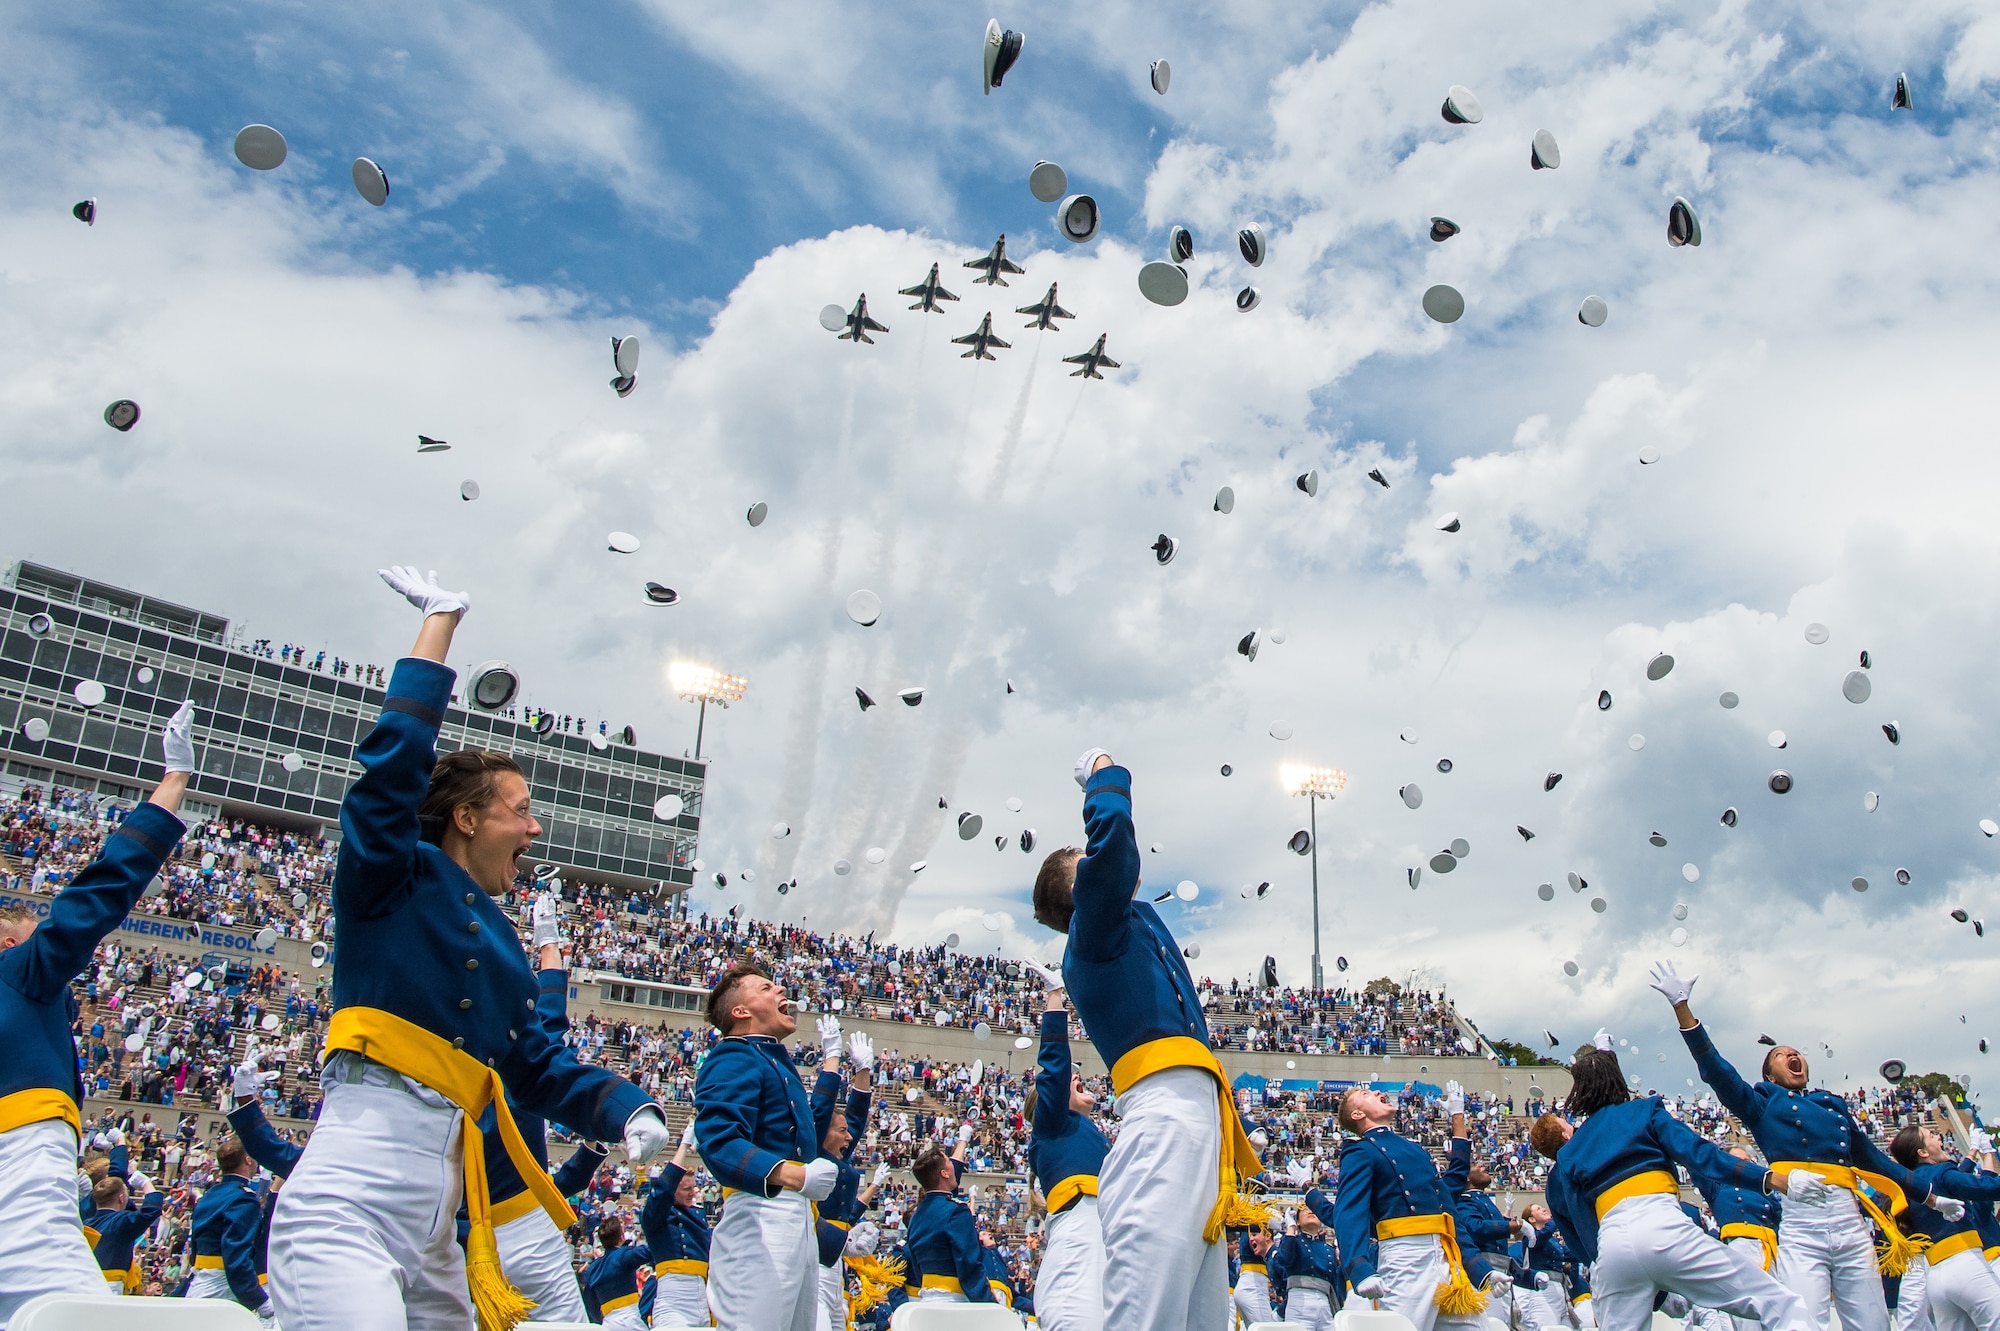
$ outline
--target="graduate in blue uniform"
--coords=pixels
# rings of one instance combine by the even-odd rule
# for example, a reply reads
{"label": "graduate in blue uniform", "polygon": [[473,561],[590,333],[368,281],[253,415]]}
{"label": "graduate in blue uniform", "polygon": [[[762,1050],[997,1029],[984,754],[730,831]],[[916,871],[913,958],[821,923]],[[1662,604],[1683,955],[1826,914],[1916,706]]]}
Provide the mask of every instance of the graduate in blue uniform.
{"label": "graduate in blue uniform", "polygon": [[179,842],[185,828],[177,815],[193,765],[193,703],[184,703],[168,722],[162,741],[165,773],[148,800],[131,811],[106,840],[97,858],[51,899],[44,918],[32,907],[0,907],[0,1068],[0,1250],[0,1325],[6,1324],[25,1300],[47,1292],[102,1294],[107,1284],[83,1233],[76,1180],[83,1091],[72,1028],[79,1010],[70,984],[89,964],[97,945],[118,926]]}
{"label": "graduate in blue uniform", "polygon": [[1659,1097],[1632,1099],[1615,1052],[1596,1047],[1579,1054],[1572,1066],[1572,1088],[1565,1104],[1581,1126],[1549,1114],[1536,1121],[1530,1137],[1536,1150],[1554,1162],[1546,1183],[1549,1206],[1576,1258],[1590,1264],[1592,1305],[1599,1331],[1640,1331],[1649,1326],[1658,1293],[1678,1294],[1693,1304],[1759,1320],[1767,1331],[1804,1331],[1810,1321],[1803,1303],[1741,1250],[1725,1247],[1690,1220],[1681,1208],[1677,1166],[1744,1188],[1763,1190],[1775,1185],[1778,1175],[1728,1155],[1667,1113]]}
{"label": "graduate in blue uniform", "polygon": [[592,1320],[620,1331],[646,1331],[648,1325],[639,1312],[641,1278],[649,1272],[653,1256],[645,1242],[626,1242],[624,1221],[618,1216],[608,1216],[599,1223],[596,1238],[604,1251],[585,1266],[580,1278],[583,1298]]}
{"label": "graduate in blue uniform", "polygon": [[[672,1141],[660,1107],[629,1081],[549,1040],[536,1009],[538,987],[512,920],[499,905],[540,831],[519,765],[503,754],[467,749],[438,758],[435,747],[456,676],[444,664],[468,599],[409,568],[392,568],[381,577],[425,616],[411,654],[395,666],[379,717],[354,754],[364,771],[343,800],[333,900],[337,937],[321,1118],[277,1206],[271,1229],[271,1286],[286,1331],[343,1331],[355,1325],[464,1326],[476,1312],[484,1331],[504,1331],[525,1316],[528,1304],[502,1273],[493,1227],[479,1115],[495,1103],[504,1153],[553,1219],[569,1210],[522,1140],[507,1100],[595,1140],[620,1140],[635,1163],[649,1159]],[[448,1217],[464,1196],[470,1230],[462,1252]]]}
{"label": "graduate in blue uniform", "polygon": [[[1396,1102],[1374,1087],[1353,1087],[1341,1095],[1336,1114],[1338,1127],[1357,1136],[1341,1150],[1337,1199],[1321,1219],[1330,1221],[1345,1278],[1355,1296],[1405,1316],[1421,1331],[1444,1325],[1469,1331],[1479,1326],[1489,1298],[1475,1285],[1475,1278],[1505,1283],[1506,1276],[1487,1272],[1483,1263],[1470,1270],[1459,1246],[1451,1200],[1453,1191],[1462,1187],[1461,1157],[1450,1161],[1451,1179],[1441,1177],[1427,1149],[1394,1133]],[[1466,1133],[1463,1096],[1454,1083],[1446,1100],[1455,1136]]]}
{"label": "graduate in blue uniform", "polygon": [[[141,1280],[135,1249],[138,1239],[150,1230],[162,1212],[166,1194],[150,1185],[143,1174],[129,1173],[128,1160],[117,1159],[126,1151],[122,1146],[113,1149],[114,1162],[109,1173],[92,1187],[93,1211],[84,1218],[85,1233],[106,1282],[106,1292],[126,1295],[139,1293]],[[137,1205],[131,1204],[136,1189]]]}
{"label": "graduate in blue uniform", "polygon": [[852,1159],[870,1114],[874,1053],[872,1041],[864,1032],[854,1032],[845,1043],[855,1071],[843,1108],[841,1066],[843,1043],[839,1018],[828,1014],[817,1022],[823,1057],[811,1096],[815,1127],[820,1143],[819,1157],[833,1162],[839,1171],[833,1189],[819,1205],[816,1226],[819,1297],[832,1327],[839,1328],[845,1324],[844,1251],[849,1233],[863,1217],[882,1179],[865,1189]]}
{"label": "graduate in blue uniform", "polygon": [[978,1236],[982,1251],[988,1288],[995,1303],[1014,1310],[1019,1291],[1012,1268],[1005,1256],[998,1248],[990,1231],[981,1228]]}
{"label": "graduate in blue uniform", "polygon": [[216,1162],[222,1176],[198,1197],[191,1218],[191,1244],[194,1254],[194,1273],[185,1295],[189,1298],[233,1299],[268,1324],[275,1313],[259,1276],[257,1252],[264,1221],[263,1199],[251,1182],[258,1170],[241,1141],[232,1135],[223,1138],[216,1148]]}
{"label": "graduate in blue uniform", "polygon": [[984,1251],[979,1239],[978,1226],[965,1200],[956,1193],[958,1173],[952,1160],[934,1143],[926,1143],[911,1166],[922,1193],[908,1221],[906,1245],[907,1279],[920,1288],[919,1298],[926,1301],[986,1303],[995,1301],[987,1279]]}
{"label": "graduate in blue uniform", "polygon": [[652,1320],[668,1326],[707,1326],[710,1315],[706,1293],[711,1233],[699,1200],[697,1182],[691,1168],[696,1126],[690,1119],[672,1161],[656,1168],[648,1197],[640,1213],[641,1228],[653,1260],[657,1286],[649,1313]]}
{"label": "graduate in blue uniform", "polygon": [[1889,1146],[1892,1157],[1910,1171],[1914,1190],[1967,1203],[1956,1217],[1946,1216],[1933,1205],[1919,1203],[1910,1222],[1914,1230],[1930,1237],[1924,1256],[1928,1268],[1919,1291],[1909,1291],[1910,1279],[1906,1276],[1903,1288],[1926,1301],[1939,1331],[1995,1331],[2000,1328],[2000,1283],[1984,1258],[1984,1244],[1971,1211],[2000,1202],[2000,1169],[1989,1150],[1981,1167],[1972,1161],[1952,1161],[1936,1131],[1913,1123],[1900,1129]]}
{"label": "graduate in blue uniform", "polygon": [[1141,865],[1132,818],[1131,774],[1095,748],[1077,760],[1072,773],[1083,790],[1087,848],[1064,848],[1047,857],[1038,874],[1032,897],[1037,921],[1069,938],[1061,968],[1082,1025],[1111,1072],[1121,1130],[1101,1172],[1099,1199],[1106,1255],[1105,1322],[1124,1331],[1212,1331],[1230,1315],[1224,1229],[1243,1205],[1237,1190],[1262,1168],[1239,1120],[1228,1078],[1213,1053],[1198,992],[1170,929],[1138,892]]}
{"label": "graduate in blue uniform", "polygon": [[1047,1331],[1103,1331],[1105,1254],[1098,1195],[1101,1171],[1110,1146],[1092,1118],[1096,1098],[1085,1090],[1071,1058],[1065,990],[1060,972],[1041,968],[1049,984],[1040,1021],[1039,1059],[1033,1094],[1024,1107],[1030,1126],[1028,1161],[1032,1178],[1049,1212],[1035,1285],[1038,1322]]}
{"label": "graduate in blue uniform", "polygon": [[1333,1242],[1315,1210],[1308,1204],[1297,1212],[1298,1233],[1282,1236],[1269,1251],[1268,1275],[1286,1323],[1311,1327],[1318,1331],[1330,1331],[1340,1302],[1338,1291],[1341,1281],[1338,1258]]}
{"label": "graduate in blue uniform", "polygon": [[1275,1307],[1267,1268],[1276,1238],[1265,1224],[1236,1228],[1235,1278],[1231,1290],[1232,1305],[1241,1323],[1246,1326],[1272,1319]]}
{"label": "graduate in blue uniform", "polygon": [[1515,1292],[1510,1285],[1513,1272],[1510,1243],[1518,1223],[1505,1216],[1487,1191],[1493,1179],[1485,1161],[1474,1159],[1469,1134],[1452,1136],[1448,1146],[1450,1166],[1446,1172],[1458,1240],[1467,1263],[1481,1262],[1488,1271],[1510,1278],[1506,1287],[1489,1280],[1487,1320],[1505,1328],[1512,1325]]}
{"label": "graduate in blue uniform", "polygon": [[[1704,1081],[1751,1134],[1765,1158],[1786,1183],[1775,1276],[1796,1292],[1817,1318],[1831,1297],[1845,1331],[1887,1331],[1888,1317],[1880,1275],[1901,1275],[1917,1249],[1894,1221],[1914,1197],[1906,1197],[1907,1173],[1870,1140],[1837,1092],[1806,1089],[1810,1071],[1802,1053],[1789,1046],[1775,1046],[1765,1055],[1760,1082],[1752,1086],[1721,1056],[1688,1004],[1697,976],[1679,977],[1670,962],[1656,966],[1652,986],[1672,1003],[1685,1042]],[[1878,1259],[1874,1235],[1878,1226],[1888,1239]]]}
{"label": "graduate in blue uniform", "polygon": [[1569,1279],[1577,1263],[1547,1205],[1531,1204],[1525,1210],[1520,1228],[1526,1288],[1515,1299],[1524,1325],[1531,1331],[1542,1331],[1566,1323],[1570,1297]]}
{"label": "graduate in blue uniform", "polygon": [[820,1157],[809,1095],[784,1040],[797,1029],[790,1000],[762,967],[740,961],[718,978],[707,999],[708,1020],[723,1035],[702,1060],[695,1082],[696,1136],[703,1163],[725,1190],[721,1216],[711,1236],[708,1301],[721,1331],[811,1331],[818,1302],[818,1250],[811,1205],[828,1197],[839,1178],[836,1163]]}

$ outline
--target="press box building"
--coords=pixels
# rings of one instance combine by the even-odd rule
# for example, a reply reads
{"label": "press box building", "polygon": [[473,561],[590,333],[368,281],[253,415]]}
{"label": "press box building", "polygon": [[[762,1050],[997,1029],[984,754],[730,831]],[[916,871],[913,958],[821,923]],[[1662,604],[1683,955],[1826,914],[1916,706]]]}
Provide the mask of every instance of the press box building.
{"label": "press box building", "polygon": [[[0,754],[9,789],[34,781],[136,803],[162,776],[158,735],[183,699],[194,699],[197,764],[186,809],[194,817],[232,817],[338,837],[338,804],[361,770],[352,753],[381,710],[383,690],[253,654],[233,639],[228,619],[23,560],[8,567],[0,598]],[[527,774],[544,835],[530,857],[627,890],[671,892],[692,884],[706,765],[610,741],[601,751],[580,734],[537,734],[528,724],[469,707],[455,694],[440,735],[440,752],[473,747],[510,753]],[[655,804],[668,793],[681,797],[683,811],[671,822],[654,818]],[[46,739],[30,739],[34,718],[47,725]],[[85,705],[96,694],[85,683],[102,685],[103,701]]]}

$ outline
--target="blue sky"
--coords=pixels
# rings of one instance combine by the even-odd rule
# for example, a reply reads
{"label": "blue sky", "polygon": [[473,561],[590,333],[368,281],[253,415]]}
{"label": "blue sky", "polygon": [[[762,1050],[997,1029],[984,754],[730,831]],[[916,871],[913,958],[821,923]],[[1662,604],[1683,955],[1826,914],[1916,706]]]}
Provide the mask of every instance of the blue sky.
{"label": "blue sky", "polygon": [[[1305,865],[1282,848],[1302,812],[1275,781],[1282,761],[1340,762],[1352,784],[1321,822],[1328,953],[1447,984],[1489,1030],[1660,1033],[1664,1008],[1643,984],[1682,903],[1719,1030],[1735,1040],[1868,996],[1834,1043],[1849,1077],[1893,1054],[1975,1071],[1957,1013],[2000,997],[1983,948],[1945,912],[1996,910],[1994,655],[1991,414],[2000,21],[1973,4],[1282,5],[1021,5],[997,17],[1029,36],[1022,62],[990,99],[977,86],[981,10],[823,3],[736,9],[650,0],[608,7],[210,4],[157,16],[99,4],[7,12],[0,134],[16,183],[0,207],[0,444],[15,505],[1,550],[232,614],[255,632],[387,662],[411,629],[371,571],[417,561],[473,592],[463,651],[520,665],[532,700],[597,710],[671,752],[692,742],[692,716],[662,685],[665,661],[688,655],[750,676],[746,702],[711,723],[704,857],[734,883],[709,903],[1047,956],[1025,908],[1032,859],[951,836],[956,809],[1054,845],[1076,835],[1072,756],[1098,743],[1134,764],[1149,883],[1194,879],[1204,895],[1174,916],[1216,974],[1245,974],[1268,952],[1304,975]],[[1101,201],[1105,232],[1069,247],[1024,182],[1042,156]],[[1147,306],[1133,279],[1179,221],[1199,238],[1186,306]],[[891,331],[870,348],[834,342],[814,315],[863,291]],[[253,120],[284,130],[293,156],[268,175],[238,166],[228,143]],[[994,292],[957,266],[1004,232],[1030,271]],[[962,301],[942,317],[911,314],[893,294],[937,261]],[[973,366],[944,343],[989,312],[1014,349]],[[607,337],[642,336],[639,392],[612,395]],[[1013,313],[1053,282],[1078,320],[1042,335]],[[1082,383],[1057,362],[1103,333],[1123,370]],[[1458,835],[1475,854],[1412,895],[1404,873]],[[1665,245],[1665,206],[1683,194],[1703,213],[1700,250]],[[356,154],[381,162],[395,193],[372,210],[347,181]],[[1418,312],[1430,283],[1459,286],[1469,312],[1447,330]],[[1607,894],[1607,911],[1533,892],[1574,868]],[[1436,106],[1461,81],[1486,102],[1483,125],[1447,127]],[[1873,653],[1876,697],[1857,709],[1837,691],[1861,647]],[[1271,235],[1271,259],[1253,275],[1229,241],[1252,218]],[[863,631],[839,607],[860,586],[883,595],[884,622]],[[1560,171],[1527,168],[1535,128],[1563,144]],[[922,709],[854,708],[912,683],[929,689]],[[147,411],[128,437],[97,414],[124,395]],[[644,578],[683,592],[667,613],[639,601]],[[1913,76],[1917,110],[1888,109],[1896,71]],[[1423,237],[1433,212],[1466,226],[1444,246]],[[1251,627],[1272,639],[1253,665],[1231,650]],[[1575,321],[1584,294],[1610,303],[1602,329]],[[1782,801],[1762,785],[1781,761],[1800,777]],[[607,554],[608,529],[637,533],[640,556]],[[1166,570],[1146,550],[1162,530],[1182,541]],[[416,432],[453,440],[452,453],[415,458]],[[1145,80],[1160,56],[1176,70],[1164,99]],[[101,202],[89,231],[66,214],[87,193]],[[1642,670],[1659,649],[1680,661],[1657,685]],[[1254,279],[1264,304],[1240,316],[1231,297]]]}

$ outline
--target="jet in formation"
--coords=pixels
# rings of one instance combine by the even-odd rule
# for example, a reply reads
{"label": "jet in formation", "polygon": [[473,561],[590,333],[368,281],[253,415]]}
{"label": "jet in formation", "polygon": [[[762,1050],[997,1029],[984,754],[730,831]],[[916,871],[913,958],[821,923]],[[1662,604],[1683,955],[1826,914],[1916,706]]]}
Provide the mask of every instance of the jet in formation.
{"label": "jet in formation", "polygon": [[1026,327],[1045,331],[1055,327],[1054,319],[1074,319],[1073,314],[1061,308],[1057,302],[1057,284],[1053,283],[1042,301],[1016,309],[1017,313],[1034,316]]}
{"label": "jet in formation", "polygon": [[928,276],[910,288],[900,289],[899,294],[919,298],[908,308],[914,311],[933,312],[942,312],[939,302],[947,301],[956,302],[960,298],[942,287],[939,280],[939,265],[935,263],[931,266]]}
{"label": "jet in formation", "polygon": [[845,329],[838,334],[838,340],[854,340],[857,344],[864,343],[873,344],[874,339],[868,336],[869,331],[888,332],[888,328],[868,315],[865,293],[858,298],[854,308],[847,317]]}
{"label": "jet in formation", "polygon": [[974,284],[984,283],[1000,286],[1009,285],[1002,274],[1019,274],[1026,271],[1006,257],[1006,239],[1003,232],[997,239],[994,245],[987,255],[964,263],[965,268],[983,270],[982,275],[973,279]]}
{"label": "jet in formation", "polygon": [[1120,363],[1110,358],[1105,351],[1108,334],[1100,334],[1092,348],[1084,353],[1063,358],[1063,362],[1081,366],[1079,370],[1072,371],[1069,377],[1082,377],[1101,380],[1103,376],[1099,371],[1106,368],[1113,369],[1121,368]]}
{"label": "jet in formation", "polygon": [[1012,345],[994,334],[991,329],[992,314],[988,312],[974,331],[963,336],[951,339],[954,344],[967,345],[972,349],[962,354],[960,358],[996,360],[989,348],[1009,349]]}

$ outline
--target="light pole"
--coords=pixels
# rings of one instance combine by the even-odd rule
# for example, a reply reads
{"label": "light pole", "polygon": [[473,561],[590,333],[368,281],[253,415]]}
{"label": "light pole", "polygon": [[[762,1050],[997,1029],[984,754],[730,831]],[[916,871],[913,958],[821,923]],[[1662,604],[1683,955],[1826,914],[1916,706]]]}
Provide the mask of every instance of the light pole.
{"label": "light pole", "polygon": [[694,757],[700,761],[706,706],[711,702],[724,709],[742,697],[747,687],[747,679],[706,666],[684,661],[670,663],[668,670],[670,685],[681,700],[699,702],[700,708]]}
{"label": "light pole", "polygon": [[1312,985],[1316,992],[1324,988],[1321,950],[1317,862],[1316,804],[1320,798],[1333,799],[1344,789],[1348,777],[1343,769],[1315,766],[1287,764],[1280,769],[1281,782],[1290,793],[1309,798],[1309,833],[1312,864],[1313,938]]}

